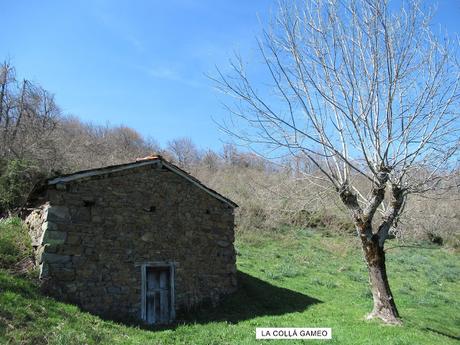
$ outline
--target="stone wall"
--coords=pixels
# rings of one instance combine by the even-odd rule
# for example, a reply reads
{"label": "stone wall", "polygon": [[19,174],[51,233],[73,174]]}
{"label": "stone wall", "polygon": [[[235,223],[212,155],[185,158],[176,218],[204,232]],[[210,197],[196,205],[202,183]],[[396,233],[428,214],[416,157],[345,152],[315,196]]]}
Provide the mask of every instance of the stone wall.
{"label": "stone wall", "polygon": [[220,296],[234,291],[236,287],[236,274],[234,242],[234,219],[232,207],[210,195],[182,177],[164,168],[149,165],[57,185],[48,187],[44,204],[27,218],[33,240],[37,247],[37,261],[40,265],[44,288],[51,295],[77,304],[86,310],[102,315],[126,318],[139,318],[141,298],[141,263],[154,261],[175,262],[176,310],[186,309],[206,300],[217,302]]}

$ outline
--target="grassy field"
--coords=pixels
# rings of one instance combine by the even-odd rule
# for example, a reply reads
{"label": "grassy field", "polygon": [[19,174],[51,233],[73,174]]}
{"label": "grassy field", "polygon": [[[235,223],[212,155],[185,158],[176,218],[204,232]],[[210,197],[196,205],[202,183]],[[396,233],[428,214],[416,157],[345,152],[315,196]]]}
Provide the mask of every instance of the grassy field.
{"label": "grassy field", "polygon": [[[114,323],[80,311],[77,307],[57,302],[39,294],[32,279],[13,276],[5,270],[0,270],[0,344],[223,344],[289,344],[312,343],[316,341],[297,341],[255,340],[255,327],[332,327],[332,339],[329,344],[458,344],[460,339],[460,264],[458,255],[437,247],[423,249],[407,248],[395,248],[388,251],[389,275],[396,301],[404,322],[403,326],[385,326],[376,321],[364,321],[364,315],[371,310],[371,295],[367,285],[366,271],[358,244],[354,238],[325,237],[308,230],[285,229],[275,233],[260,235],[250,234],[240,235],[237,242],[240,291],[225,300],[219,309],[204,308],[188,316],[188,321],[168,329],[153,331]],[[388,247],[397,245],[390,242]]]}

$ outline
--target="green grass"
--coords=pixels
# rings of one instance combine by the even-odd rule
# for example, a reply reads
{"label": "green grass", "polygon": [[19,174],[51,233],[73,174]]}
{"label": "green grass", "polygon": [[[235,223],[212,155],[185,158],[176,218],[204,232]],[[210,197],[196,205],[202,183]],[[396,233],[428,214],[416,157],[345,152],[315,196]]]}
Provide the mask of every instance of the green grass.
{"label": "green grass", "polygon": [[239,237],[237,243],[240,290],[235,294],[227,298],[219,308],[204,308],[188,316],[188,322],[169,329],[154,331],[114,323],[80,311],[77,307],[57,302],[40,295],[32,279],[15,277],[5,271],[0,271],[0,343],[11,344],[220,344],[297,344],[312,343],[316,341],[255,341],[255,327],[331,327],[333,339],[327,344],[458,344],[460,333],[460,305],[458,296],[460,291],[460,265],[458,255],[437,247],[430,249],[403,248],[390,250],[387,255],[390,281],[404,324],[400,326],[387,326],[375,321],[365,321],[364,316],[372,308],[371,295],[367,286],[367,277],[359,246],[354,238],[323,237],[311,231],[284,229],[276,234],[246,234]]}
{"label": "green grass", "polygon": [[31,247],[31,241],[26,228],[21,222],[20,218],[9,218],[5,219],[0,219],[0,268],[8,268],[26,258],[31,256],[32,252]]}

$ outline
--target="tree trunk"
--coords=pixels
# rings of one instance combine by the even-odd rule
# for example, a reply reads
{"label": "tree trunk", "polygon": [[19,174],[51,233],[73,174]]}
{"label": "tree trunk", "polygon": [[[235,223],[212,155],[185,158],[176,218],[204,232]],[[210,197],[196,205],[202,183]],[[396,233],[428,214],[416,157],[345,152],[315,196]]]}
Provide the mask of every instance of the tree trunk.
{"label": "tree trunk", "polygon": [[351,191],[348,185],[344,184],[339,191],[341,199],[350,211],[358,234],[361,240],[363,250],[369,273],[369,281],[373,297],[374,305],[373,311],[367,317],[368,319],[379,318],[387,323],[396,324],[401,323],[394,299],[387,279],[385,260],[384,243],[391,225],[400,210],[404,200],[404,194],[402,190],[396,186],[392,185],[392,200],[391,205],[386,214],[376,233],[373,232],[372,225],[372,219],[378,207],[384,199],[385,193],[385,184],[389,175],[382,175],[379,183],[374,186],[372,191],[373,196],[365,210],[361,208],[358,202],[357,195]]}
{"label": "tree trunk", "polygon": [[378,235],[374,234],[370,240],[362,237],[362,242],[364,253],[368,268],[369,276],[369,281],[373,297],[374,305],[372,312],[367,317],[367,319],[378,318],[387,323],[396,324],[400,324],[401,322],[399,315],[387,278],[385,260],[385,253],[382,246],[379,245],[379,240]]}

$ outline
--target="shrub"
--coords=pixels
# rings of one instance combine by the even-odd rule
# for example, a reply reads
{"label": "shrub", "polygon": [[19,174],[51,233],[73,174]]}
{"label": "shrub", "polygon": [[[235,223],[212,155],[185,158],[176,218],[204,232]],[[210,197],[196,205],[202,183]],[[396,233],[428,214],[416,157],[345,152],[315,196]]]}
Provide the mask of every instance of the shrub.
{"label": "shrub", "polygon": [[12,210],[23,205],[35,182],[42,177],[39,168],[29,161],[25,160],[15,160],[4,161],[0,162],[0,213]]}

